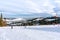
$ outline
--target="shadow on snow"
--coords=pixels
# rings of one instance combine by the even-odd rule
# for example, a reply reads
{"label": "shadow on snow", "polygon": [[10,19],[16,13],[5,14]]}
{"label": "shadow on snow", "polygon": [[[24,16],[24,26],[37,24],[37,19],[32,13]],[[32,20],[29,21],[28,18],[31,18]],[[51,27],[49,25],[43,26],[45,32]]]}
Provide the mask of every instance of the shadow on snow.
{"label": "shadow on snow", "polygon": [[60,27],[56,27],[52,28],[53,27],[49,28],[48,27],[44,28],[25,28],[27,29],[38,30],[40,30],[52,32],[60,32]]}

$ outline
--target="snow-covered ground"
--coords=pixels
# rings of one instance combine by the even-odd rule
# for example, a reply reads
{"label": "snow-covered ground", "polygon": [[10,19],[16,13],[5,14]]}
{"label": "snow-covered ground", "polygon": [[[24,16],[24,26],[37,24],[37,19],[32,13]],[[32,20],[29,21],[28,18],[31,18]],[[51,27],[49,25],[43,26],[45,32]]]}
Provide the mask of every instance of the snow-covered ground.
{"label": "snow-covered ground", "polygon": [[0,27],[0,40],[60,40],[60,25],[42,25],[40,26],[26,26],[26,29],[24,26],[20,27],[22,26],[18,27],[20,26],[14,26],[12,30],[11,27]]}

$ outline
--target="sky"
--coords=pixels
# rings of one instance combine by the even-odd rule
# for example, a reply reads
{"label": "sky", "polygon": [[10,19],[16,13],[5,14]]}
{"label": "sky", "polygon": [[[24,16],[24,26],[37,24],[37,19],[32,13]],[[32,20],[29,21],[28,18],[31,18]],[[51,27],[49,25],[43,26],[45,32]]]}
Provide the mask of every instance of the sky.
{"label": "sky", "polygon": [[35,17],[39,17],[52,16],[56,15],[56,12],[58,16],[60,12],[60,0],[0,0],[0,13],[2,13],[4,17],[10,17],[14,18],[14,17],[18,18],[19,17],[29,18],[32,17],[30,18]]}

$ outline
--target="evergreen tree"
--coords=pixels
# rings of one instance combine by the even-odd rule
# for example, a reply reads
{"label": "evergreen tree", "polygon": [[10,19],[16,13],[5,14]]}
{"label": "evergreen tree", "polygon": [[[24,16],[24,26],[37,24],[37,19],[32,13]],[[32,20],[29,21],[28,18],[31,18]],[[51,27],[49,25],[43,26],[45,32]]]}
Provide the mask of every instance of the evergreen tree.
{"label": "evergreen tree", "polygon": [[0,26],[2,26],[2,20],[3,22],[2,18],[2,14],[1,12],[0,19]]}
{"label": "evergreen tree", "polygon": [[3,17],[1,12],[0,19],[0,27],[6,26],[6,24],[7,26],[6,21],[3,20]]}

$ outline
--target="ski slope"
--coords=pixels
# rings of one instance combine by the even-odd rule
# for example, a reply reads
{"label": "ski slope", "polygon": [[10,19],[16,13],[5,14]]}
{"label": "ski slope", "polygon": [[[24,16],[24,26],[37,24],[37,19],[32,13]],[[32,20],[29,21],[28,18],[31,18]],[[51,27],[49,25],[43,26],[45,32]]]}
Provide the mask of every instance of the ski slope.
{"label": "ski slope", "polygon": [[12,30],[10,26],[4,27],[0,27],[0,40],[60,40],[60,25],[42,25],[44,26],[40,25],[42,26],[26,26],[26,28],[23,26],[18,27],[20,26],[14,26]]}

